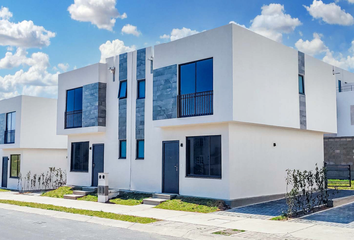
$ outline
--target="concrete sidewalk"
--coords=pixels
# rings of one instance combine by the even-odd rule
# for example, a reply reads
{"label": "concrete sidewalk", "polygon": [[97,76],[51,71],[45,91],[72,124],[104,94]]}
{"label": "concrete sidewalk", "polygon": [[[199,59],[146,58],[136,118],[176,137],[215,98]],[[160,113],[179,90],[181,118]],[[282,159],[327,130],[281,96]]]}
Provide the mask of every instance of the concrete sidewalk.
{"label": "concrete sidewalk", "polygon": [[[353,239],[354,233],[354,229],[335,227],[317,225],[313,223],[301,223],[289,221],[276,221],[235,217],[212,214],[194,213],[168,210],[158,209],[146,205],[128,206],[113,204],[106,204],[93,202],[69,200],[45,197],[34,195],[25,195],[12,192],[0,192],[0,199],[13,200],[28,202],[33,202],[89,210],[101,211],[129,215],[143,217],[149,217],[159,219],[164,221],[151,224],[136,224],[111,220],[104,220],[85,216],[75,215],[75,219],[85,219],[90,218],[97,222],[115,222],[115,225],[120,225],[132,228],[138,228],[134,230],[153,229],[153,226],[159,226],[158,233],[162,234],[166,233],[170,236],[187,237],[180,234],[185,231],[194,232],[190,229],[198,229],[198,226],[203,228],[203,233],[207,233],[214,239],[220,237],[215,235],[210,235],[211,232],[229,228],[236,229],[246,230],[246,233],[238,234],[232,237],[239,239],[319,239]],[[1,204],[1,207],[5,207],[11,209],[25,209],[22,207],[12,206]],[[37,212],[41,209],[31,209],[25,208],[26,211]],[[66,213],[60,213],[56,212],[57,215],[69,215]],[[40,210],[45,213],[48,210]],[[172,235],[170,235],[175,232],[180,233]],[[192,239],[198,239],[195,235]],[[202,239],[208,239],[204,235]]]}

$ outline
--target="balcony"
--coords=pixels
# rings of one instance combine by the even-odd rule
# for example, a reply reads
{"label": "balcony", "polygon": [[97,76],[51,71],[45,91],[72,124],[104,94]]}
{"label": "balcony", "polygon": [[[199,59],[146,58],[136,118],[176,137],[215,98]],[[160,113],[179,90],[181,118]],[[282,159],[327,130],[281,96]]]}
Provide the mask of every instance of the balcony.
{"label": "balcony", "polygon": [[5,130],[4,137],[4,143],[7,144],[11,144],[15,143],[15,130],[7,130],[6,132]]}
{"label": "balcony", "polygon": [[195,93],[180,95],[177,96],[177,106],[178,116],[179,118],[186,117],[201,116],[208,115],[212,115],[213,113],[213,91],[207,91],[205,92]]}
{"label": "balcony", "polygon": [[65,112],[65,129],[74,128],[78,128],[82,127],[82,110],[79,110],[75,111]]}

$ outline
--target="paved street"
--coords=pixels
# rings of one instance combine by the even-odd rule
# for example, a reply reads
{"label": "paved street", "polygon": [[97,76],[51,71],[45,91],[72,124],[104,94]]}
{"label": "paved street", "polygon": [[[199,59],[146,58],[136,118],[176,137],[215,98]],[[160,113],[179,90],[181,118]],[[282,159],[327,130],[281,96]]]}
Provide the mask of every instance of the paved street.
{"label": "paved street", "polygon": [[63,240],[69,239],[88,240],[95,239],[93,240],[106,239],[133,240],[139,239],[140,240],[178,240],[184,238],[178,238],[140,232],[121,228],[104,226],[99,224],[88,223],[65,219],[55,218],[47,216],[2,209],[0,209],[0,240],[35,240],[39,239],[44,240],[54,240],[58,239]]}

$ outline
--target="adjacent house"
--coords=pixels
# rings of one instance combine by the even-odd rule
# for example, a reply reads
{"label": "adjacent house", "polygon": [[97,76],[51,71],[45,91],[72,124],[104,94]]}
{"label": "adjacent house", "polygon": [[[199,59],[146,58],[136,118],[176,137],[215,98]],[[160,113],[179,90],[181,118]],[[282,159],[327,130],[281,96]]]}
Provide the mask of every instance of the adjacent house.
{"label": "adjacent house", "polygon": [[59,75],[57,133],[68,137],[68,185],[96,186],[98,172],[109,172],[109,183],[111,188],[148,192],[169,193],[227,200],[232,206],[278,198],[284,195],[286,188],[285,178],[287,169],[310,170],[323,165],[323,134],[336,132],[336,82],[332,67],[321,61],[259,35],[235,24],[231,24],[181,39],[108,58],[105,63],[99,63]]}
{"label": "adjacent house", "polygon": [[[0,182],[0,187],[17,190],[34,188],[34,185],[38,186],[44,184],[37,181],[42,174],[46,175],[50,168],[61,168],[63,172],[66,170],[67,140],[67,136],[56,136],[56,129],[57,113],[56,109],[57,103],[56,99],[51,99],[27,96],[20,96],[0,101],[0,154],[1,158],[0,171],[1,175]],[[36,182],[33,182],[33,176],[35,176]],[[31,179],[26,179],[28,175]],[[32,182],[32,186],[27,185]]]}

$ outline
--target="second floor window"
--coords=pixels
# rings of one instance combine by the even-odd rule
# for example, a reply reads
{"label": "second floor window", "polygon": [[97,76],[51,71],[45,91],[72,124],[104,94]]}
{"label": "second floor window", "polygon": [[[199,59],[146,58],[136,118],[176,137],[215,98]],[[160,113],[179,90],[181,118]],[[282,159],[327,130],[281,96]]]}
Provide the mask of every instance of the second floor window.
{"label": "second floor window", "polygon": [[118,97],[120,99],[127,98],[127,81],[121,81],[120,83]]}
{"label": "second floor window", "polygon": [[11,143],[15,143],[15,135],[16,117],[16,112],[11,112],[6,114],[6,124],[5,139],[5,143],[7,144]]}
{"label": "second floor window", "polygon": [[65,119],[66,123],[65,128],[73,128],[82,127],[82,100],[83,98],[82,87],[80,88],[72,89],[67,91],[66,102],[66,114]]}
{"label": "second floor window", "polygon": [[299,86],[299,94],[305,94],[304,78],[304,76],[300,75],[298,76]]}
{"label": "second floor window", "polygon": [[138,83],[138,99],[144,99],[145,97],[145,80],[139,80]]}

